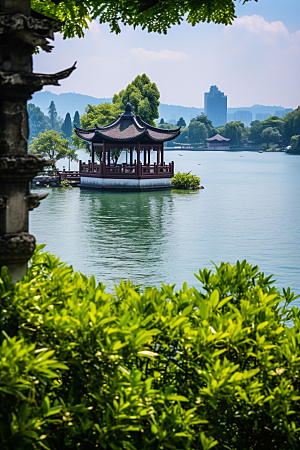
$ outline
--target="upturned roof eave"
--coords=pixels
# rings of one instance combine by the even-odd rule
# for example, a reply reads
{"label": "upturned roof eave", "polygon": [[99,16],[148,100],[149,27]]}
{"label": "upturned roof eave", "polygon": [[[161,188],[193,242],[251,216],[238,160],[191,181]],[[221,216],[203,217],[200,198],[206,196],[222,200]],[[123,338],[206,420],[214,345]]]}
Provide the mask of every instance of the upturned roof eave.
{"label": "upturned roof eave", "polygon": [[177,128],[170,130],[160,128],[152,126],[152,125],[148,124],[138,115],[135,117],[144,125],[149,129],[151,129],[153,131],[164,133],[164,132],[168,134],[168,132],[180,132],[181,126]]}
{"label": "upturned roof eave", "polygon": [[[140,116],[135,116],[132,112],[132,106],[128,103],[123,114],[119,115],[114,121],[109,124],[102,127],[95,125],[95,128],[91,129],[81,129],[75,125],[75,132],[78,137],[88,142],[101,143],[102,140],[113,141],[117,143],[136,143],[137,141],[141,141],[145,138],[149,141],[155,143],[153,144],[161,143],[175,139],[180,133],[181,127],[171,130],[167,130],[158,128],[146,123]],[[127,135],[127,137],[123,137],[122,134]]]}
{"label": "upturned roof eave", "polygon": [[173,135],[168,138],[160,139],[156,139],[148,134],[149,138],[150,139],[155,142],[163,143],[164,142],[170,141],[174,139],[180,135],[180,131],[177,132]]}

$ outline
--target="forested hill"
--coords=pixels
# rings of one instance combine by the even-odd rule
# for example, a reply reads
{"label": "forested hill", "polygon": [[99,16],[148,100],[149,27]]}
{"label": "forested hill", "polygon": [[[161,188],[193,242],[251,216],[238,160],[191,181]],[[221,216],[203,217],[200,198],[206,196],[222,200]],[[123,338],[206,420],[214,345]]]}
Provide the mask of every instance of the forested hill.
{"label": "forested hill", "polygon": [[48,108],[51,102],[54,101],[59,116],[63,117],[69,112],[72,118],[77,110],[81,116],[84,112],[85,108],[88,104],[96,105],[107,102],[111,103],[112,98],[96,98],[92,96],[84,95],[76,93],[65,93],[57,94],[47,91],[41,92],[36,92],[30,102],[41,108],[42,111],[46,114],[48,114]]}
{"label": "forested hill", "polygon": [[[50,104],[53,100],[54,102],[59,116],[63,117],[69,112],[72,117],[77,109],[81,116],[84,112],[85,108],[88,104],[97,105],[101,103],[107,102],[111,103],[112,98],[98,98],[86,95],[75,93],[67,93],[55,94],[48,91],[34,93],[32,101],[31,102],[40,108],[46,115]],[[167,121],[170,119],[176,121],[179,117],[183,117],[187,123],[192,119],[205,110],[203,108],[189,107],[174,105],[161,104],[159,108],[160,118],[163,117]]]}
{"label": "forested hill", "polygon": [[[111,103],[112,98],[98,98],[91,96],[75,93],[65,93],[57,94],[46,91],[35,93],[31,101],[33,103],[40,108],[46,115],[48,112],[48,108],[51,102],[54,101],[58,114],[63,119],[68,112],[73,116],[77,110],[81,116],[84,112],[85,108],[88,104],[96,105],[107,102]],[[204,110],[203,108],[192,107],[188,107],[177,105],[160,104],[159,109],[160,118],[164,118],[165,122],[175,123],[182,116],[188,125],[191,119],[201,114]],[[239,110],[247,110],[252,112],[254,121],[256,113],[267,113],[271,116],[277,111],[284,108],[277,106],[254,105],[249,107],[228,107],[228,113],[233,113]]]}

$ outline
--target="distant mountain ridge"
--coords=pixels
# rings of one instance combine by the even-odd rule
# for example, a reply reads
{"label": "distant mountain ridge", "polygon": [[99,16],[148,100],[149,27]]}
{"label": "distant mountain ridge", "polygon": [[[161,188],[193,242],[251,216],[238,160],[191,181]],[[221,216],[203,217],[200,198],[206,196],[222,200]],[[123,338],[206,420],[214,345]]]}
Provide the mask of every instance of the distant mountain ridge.
{"label": "distant mountain ridge", "polygon": [[[42,111],[46,114],[48,113],[48,108],[52,100],[54,101],[59,116],[64,117],[69,112],[72,118],[78,109],[80,115],[84,114],[85,108],[88,104],[96,105],[107,102],[111,103],[113,98],[98,98],[82,94],[74,93],[65,93],[57,94],[46,91],[35,93],[31,101],[30,102],[40,107]],[[169,121],[175,123],[182,116],[188,125],[190,120],[205,111],[204,108],[191,107],[187,107],[176,105],[160,104],[159,108],[160,118],[164,118],[165,123]],[[270,115],[274,115],[276,111],[284,110],[285,108],[281,106],[274,106],[258,105],[256,104],[250,107],[231,107],[227,109],[228,114],[243,110],[251,111],[254,121],[256,113],[269,113]]]}

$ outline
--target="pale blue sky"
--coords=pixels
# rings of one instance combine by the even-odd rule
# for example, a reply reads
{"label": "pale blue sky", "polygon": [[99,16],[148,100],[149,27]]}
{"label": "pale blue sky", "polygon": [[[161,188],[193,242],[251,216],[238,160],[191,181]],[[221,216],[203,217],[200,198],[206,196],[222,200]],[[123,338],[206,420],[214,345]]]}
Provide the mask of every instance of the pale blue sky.
{"label": "pale blue sky", "polygon": [[145,72],[156,82],[161,93],[161,103],[203,107],[203,93],[209,89],[210,85],[215,84],[228,95],[228,107],[249,106],[256,103],[296,108],[300,103],[299,75],[300,71],[300,0],[261,0],[243,5],[237,1],[237,18],[232,26],[225,27],[221,25],[207,24],[200,24],[194,27],[184,23],[171,29],[166,36],[125,27],[119,36],[111,34],[107,26],[93,22],[84,39],[62,40],[61,35],[56,35],[55,48],[50,55],[43,52],[34,57],[34,68],[36,72],[51,73],[62,70],[78,61],[77,69],[69,78],[61,81],[62,87],[45,87],[54,93],[73,92],[101,97],[110,97],[123,88],[137,75]]}

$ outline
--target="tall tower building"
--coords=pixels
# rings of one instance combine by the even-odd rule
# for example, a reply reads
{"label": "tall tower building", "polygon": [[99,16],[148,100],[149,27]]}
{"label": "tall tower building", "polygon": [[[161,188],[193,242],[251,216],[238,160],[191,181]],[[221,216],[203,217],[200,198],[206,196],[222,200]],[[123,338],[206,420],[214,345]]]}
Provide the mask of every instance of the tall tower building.
{"label": "tall tower building", "polygon": [[216,85],[212,85],[209,92],[204,93],[204,109],[205,113],[212,122],[214,127],[224,126],[227,122],[227,97],[224,93],[220,91]]}

